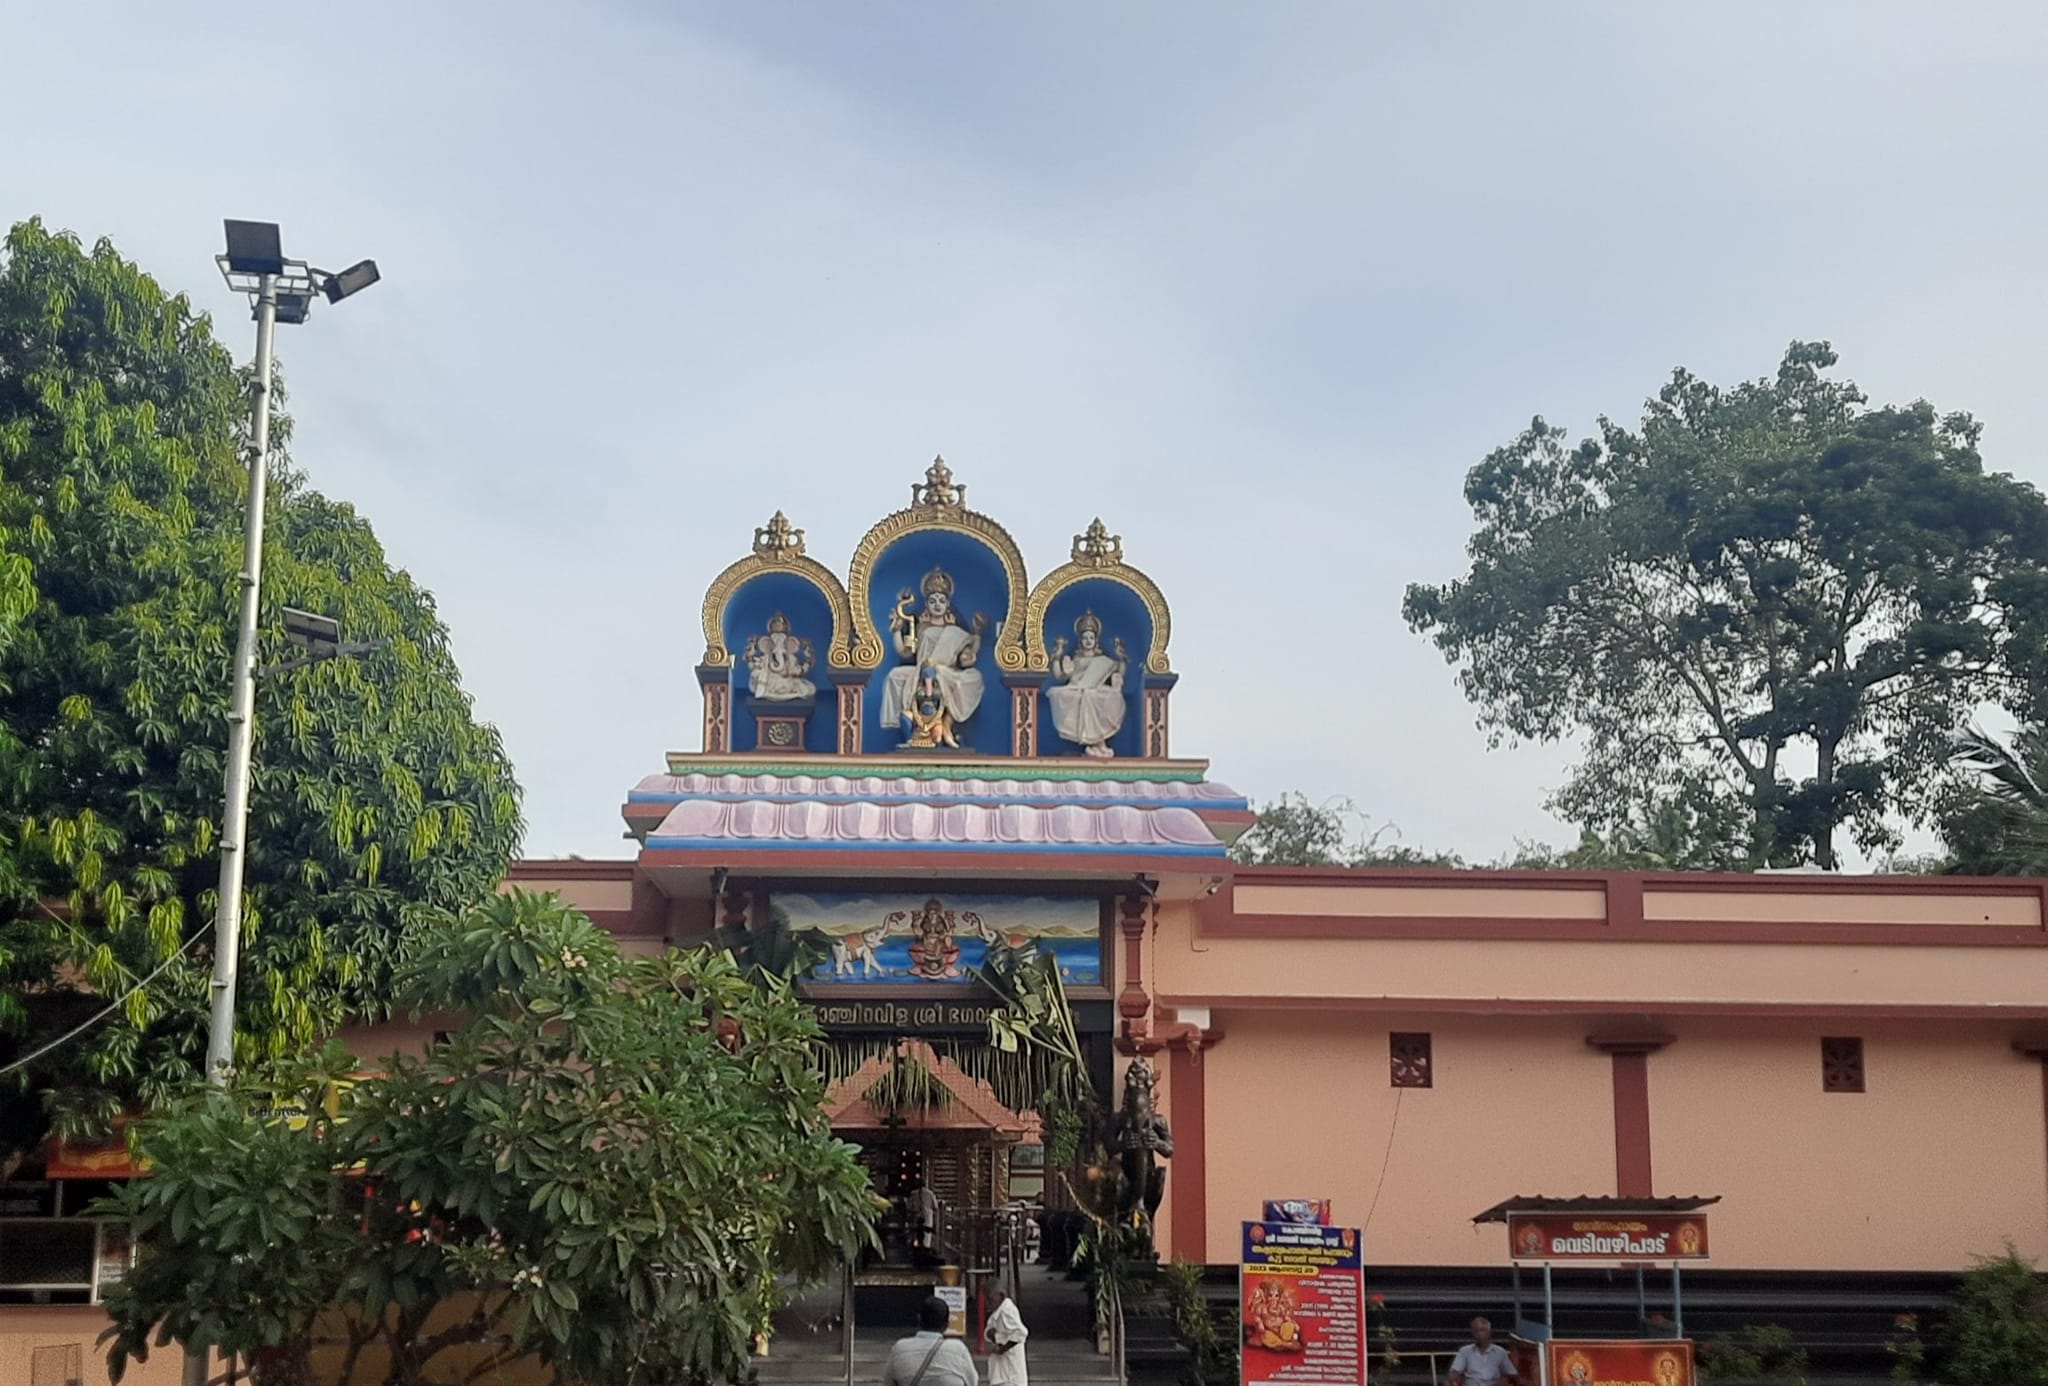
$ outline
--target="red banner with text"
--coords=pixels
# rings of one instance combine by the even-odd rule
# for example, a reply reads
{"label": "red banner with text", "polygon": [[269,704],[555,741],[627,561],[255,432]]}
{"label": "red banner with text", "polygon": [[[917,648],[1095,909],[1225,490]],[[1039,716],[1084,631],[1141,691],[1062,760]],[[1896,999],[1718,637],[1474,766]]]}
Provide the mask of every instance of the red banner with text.
{"label": "red banner with text", "polygon": [[1707,1223],[1700,1214],[1672,1215],[1653,1214],[1531,1215],[1510,1213],[1507,1218],[1511,1259],[1522,1261],[1625,1260],[1705,1260],[1708,1254]]}
{"label": "red banner with text", "polygon": [[1548,1346],[1550,1357],[1550,1386],[1695,1386],[1693,1343],[1689,1340],[1630,1340],[1622,1341],[1552,1341]]}

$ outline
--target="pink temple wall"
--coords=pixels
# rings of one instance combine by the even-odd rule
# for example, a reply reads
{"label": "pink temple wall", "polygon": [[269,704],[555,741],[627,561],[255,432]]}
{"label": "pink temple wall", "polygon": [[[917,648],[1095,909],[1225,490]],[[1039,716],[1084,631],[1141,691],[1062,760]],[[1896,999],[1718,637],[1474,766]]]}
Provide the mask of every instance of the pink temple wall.
{"label": "pink temple wall", "polygon": [[[1677,1043],[1649,1058],[1653,1165],[1658,1193],[1723,1193],[1725,1200],[1710,1211],[1715,1264],[1763,1268],[1962,1269],[1977,1256],[1999,1254],[2009,1238],[2026,1257],[2048,1256],[2048,1135],[2044,1135],[2042,1065],[2011,1051],[2009,1027],[1994,1023],[1780,1023],[1698,1019],[1679,1027]],[[1822,1092],[1820,1036],[1856,1035],[1864,1040],[1865,1093]]]}
{"label": "pink temple wall", "polygon": [[[1505,1261],[1505,1236],[1499,1227],[1474,1228],[1470,1216],[1513,1192],[1610,1190],[1614,1177],[1611,1084],[1609,1059],[1584,1045],[1583,1026],[1559,1017],[1531,1017],[1510,1023],[1473,1018],[1246,1011],[1217,1017],[1228,1038],[1202,1057],[1208,1109],[1207,1258],[1214,1263],[1235,1259],[1242,1221],[1256,1218],[1264,1198],[1332,1198],[1340,1222],[1364,1226],[1366,1255],[1378,1264],[1499,1265]],[[1389,1085],[1388,1033],[1411,1030],[1431,1032],[1436,1087],[1396,1090]]]}

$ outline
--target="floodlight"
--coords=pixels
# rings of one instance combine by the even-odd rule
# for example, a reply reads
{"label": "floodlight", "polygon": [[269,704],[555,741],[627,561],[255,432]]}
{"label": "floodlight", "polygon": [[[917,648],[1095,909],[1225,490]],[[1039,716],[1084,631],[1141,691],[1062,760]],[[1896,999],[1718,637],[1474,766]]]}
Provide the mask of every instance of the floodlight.
{"label": "floodlight", "polygon": [[340,629],[338,621],[332,617],[286,606],[283,611],[285,635],[290,642],[310,650],[334,650],[340,646]]}
{"label": "floodlight", "polygon": [[280,289],[276,293],[276,321],[287,324],[303,324],[310,314],[312,295],[308,292]]}
{"label": "floodlight", "polygon": [[229,219],[224,222],[226,235],[226,263],[229,270],[251,274],[282,274],[285,263],[281,248],[281,232],[278,224]]}
{"label": "floodlight", "polygon": [[381,275],[374,260],[364,260],[336,274],[327,275],[320,286],[330,303],[335,303],[379,281]]}

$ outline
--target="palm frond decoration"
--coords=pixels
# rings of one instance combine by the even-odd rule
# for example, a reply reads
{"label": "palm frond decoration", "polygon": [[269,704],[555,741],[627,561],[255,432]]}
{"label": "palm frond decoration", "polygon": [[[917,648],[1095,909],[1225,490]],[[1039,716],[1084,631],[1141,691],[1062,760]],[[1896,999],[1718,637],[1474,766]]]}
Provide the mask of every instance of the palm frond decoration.
{"label": "palm frond decoration", "polygon": [[916,1055],[899,1053],[894,1060],[864,1092],[863,1099],[878,1113],[937,1112],[949,1106],[953,1100],[952,1092]]}

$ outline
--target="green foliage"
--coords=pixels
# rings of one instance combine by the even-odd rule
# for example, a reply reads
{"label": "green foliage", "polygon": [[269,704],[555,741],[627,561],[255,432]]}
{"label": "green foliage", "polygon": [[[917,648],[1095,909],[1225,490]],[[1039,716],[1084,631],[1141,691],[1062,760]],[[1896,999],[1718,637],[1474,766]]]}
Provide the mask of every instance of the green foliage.
{"label": "green foliage", "polygon": [[1894,1359],[1890,1375],[1896,1386],[1916,1386],[1923,1378],[1927,1360],[1926,1344],[1921,1334],[1919,1314],[1912,1312],[1903,1312],[1895,1316],[1892,1330],[1886,1341],[1886,1352]]}
{"label": "green foliage", "polygon": [[1971,875],[2048,875],[2048,777],[2048,731],[2037,725],[2023,728],[2008,744],[1975,727],[1960,737],[1954,758],[1960,779],[1941,809],[1941,828],[1950,851],[1948,870]]}
{"label": "green foliage", "polygon": [[1434,853],[1400,843],[1398,830],[1391,824],[1372,825],[1372,821],[1350,799],[1334,799],[1318,805],[1297,792],[1288,792],[1258,808],[1256,822],[1231,846],[1231,859],[1249,865],[1460,867],[1466,863],[1456,854]]}
{"label": "green foliage", "polygon": [[1648,405],[1639,431],[1602,419],[1599,436],[1577,444],[1541,418],[1470,471],[1464,491],[1477,519],[1466,577],[1407,589],[1405,618],[1460,668],[1460,686],[1495,738],[1582,739],[1586,755],[1552,805],[1566,820],[1605,833],[1643,816],[1644,806],[1707,795],[1717,814],[1740,815],[1749,865],[1835,864],[1835,830],[1847,824],[1867,849],[1896,845],[1896,818],[1923,822],[1935,806],[1950,735],[1985,701],[2029,713],[2048,688],[2048,503],[2029,485],[1982,467],[1978,426],[1966,415],[1939,416],[1927,403],[1870,409],[1856,387],[1824,376],[1837,359],[1826,343],[1793,343],[1775,376],[1722,390],[1681,369]]}
{"label": "green foliage", "polygon": [[874,1205],[854,1149],[832,1138],[821,1112],[825,1089],[811,1062],[816,1022],[784,984],[761,984],[716,950],[635,959],[555,898],[514,892],[424,936],[401,978],[412,1006],[467,1015],[461,1028],[420,1057],[399,1057],[346,1091],[339,1119],[294,1132],[259,1115],[271,1087],[303,1091],[324,1075],[284,1069],[175,1105],[142,1125],[142,1147],[157,1165],[102,1210],[132,1220],[154,1248],[111,1299],[117,1369],[171,1338],[239,1350],[277,1349],[274,1380],[298,1380],[316,1330],[345,1340],[355,1380],[409,1386],[462,1380],[533,1353],[572,1381],[665,1384],[744,1378],[747,1348],[778,1273],[815,1282],[867,1242]]}
{"label": "green foliage", "polygon": [[989,1019],[988,1043],[973,1071],[990,1082],[1000,1101],[1016,1110],[1037,1110],[1044,1129],[1049,1164],[1057,1170],[1071,1167],[1084,1129],[1099,1116],[1099,1101],[1088,1078],[1087,1060],[1054,956],[1035,947],[1013,948],[1005,939],[990,939],[982,963],[972,974],[998,1004]]}
{"label": "green foliage", "polygon": [[1943,1337],[1944,1355],[1942,1379],[1958,1386],[2048,1386],[2048,1290],[2033,1265],[2008,1247],[2005,1256],[1982,1260],[1964,1276],[1952,1299]]}
{"label": "green foliage", "polygon": [[1700,1348],[1700,1373],[1703,1379],[1724,1383],[1743,1382],[1774,1382],[1802,1386],[1807,1381],[1808,1357],[1804,1350],[1798,1347],[1790,1330],[1778,1324],[1748,1325],[1733,1334],[1716,1335]]}
{"label": "green foliage", "polygon": [[729,953],[752,977],[789,982],[809,976],[816,967],[831,960],[831,939],[819,928],[794,929],[784,907],[771,905],[768,919],[760,926],[752,929],[744,923],[724,923],[712,931],[712,945]]}
{"label": "green foliage", "polygon": [[[228,695],[244,529],[246,381],[203,317],[101,242],[91,251],[32,220],[12,228],[0,270],[0,1059],[26,1051],[83,1019],[209,928],[215,904]],[[237,1054],[242,1064],[304,1051],[348,1012],[376,1012],[397,969],[439,909],[458,909],[493,889],[520,835],[518,792],[495,730],[475,722],[430,596],[390,565],[364,519],[310,489],[272,453],[259,663],[289,659],[278,610],[286,604],[335,615],[349,639],[392,641],[384,650],[259,680]],[[210,953],[196,945],[117,1017],[7,1081],[40,1097],[61,1135],[96,1135],[124,1105],[160,1103],[193,1075],[203,1054]],[[39,1125],[6,1133],[17,1149],[43,1135]],[[290,422],[281,418],[271,437],[280,450]]]}
{"label": "green foliage", "polygon": [[1238,1334],[1225,1330],[1204,1295],[1204,1266],[1179,1257],[1161,1272],[1160,1281],[1175,1336],[1187,1355],[1181,1378],[1183,1386],[1231,1386],[1239,1380]]}

